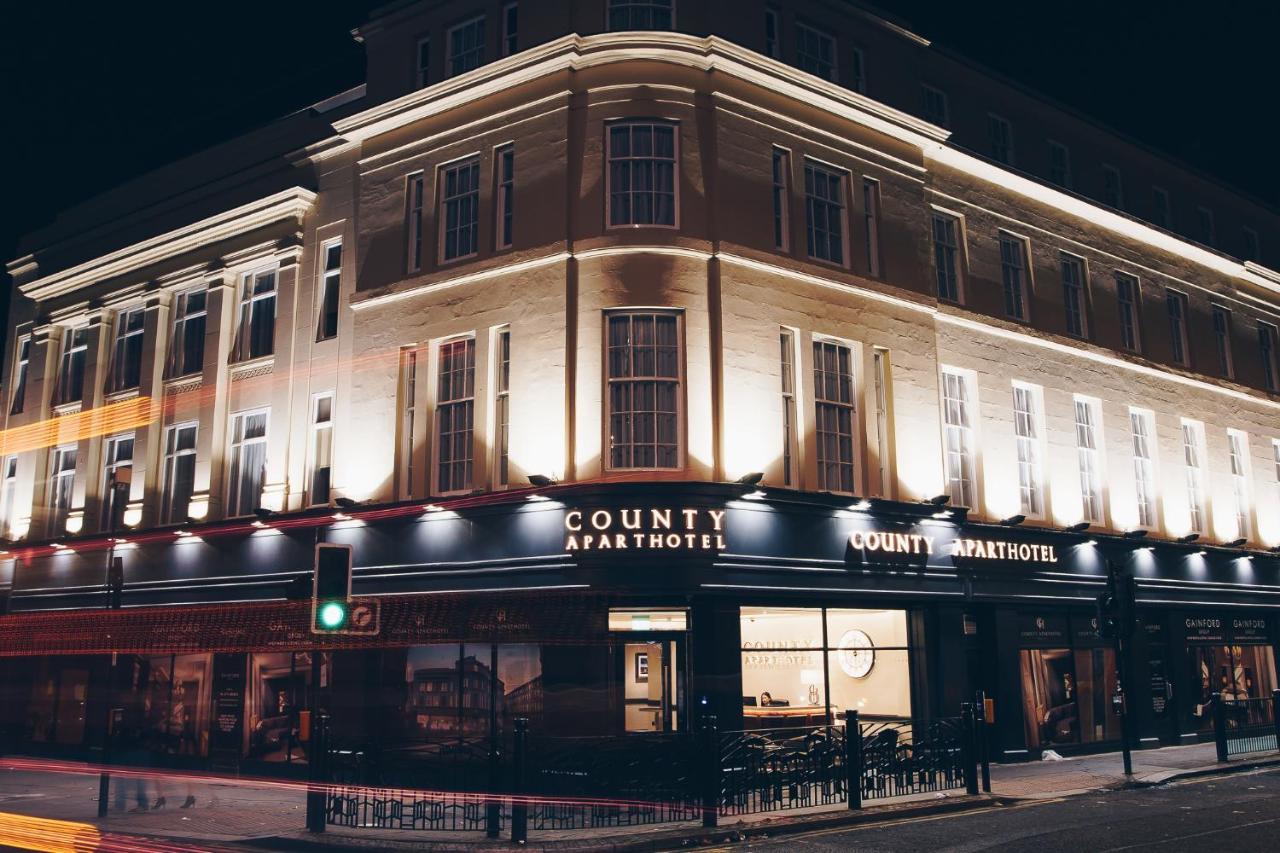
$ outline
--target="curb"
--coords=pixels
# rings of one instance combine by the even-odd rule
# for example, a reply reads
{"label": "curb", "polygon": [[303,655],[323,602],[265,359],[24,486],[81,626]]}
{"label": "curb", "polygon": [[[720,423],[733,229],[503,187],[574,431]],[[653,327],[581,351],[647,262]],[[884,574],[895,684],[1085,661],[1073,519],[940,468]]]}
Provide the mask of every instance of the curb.
{"label": "curb", "polygon": [[1174,772],[1160,780],[1139,779],[1122,782],[1118,789],[1141,789],[1155,787],[1183,780],[1221,775],[1230,775],[1256,769],[1280,767],[1280,757],[1251,759],[1238,763],[1229,762]]}

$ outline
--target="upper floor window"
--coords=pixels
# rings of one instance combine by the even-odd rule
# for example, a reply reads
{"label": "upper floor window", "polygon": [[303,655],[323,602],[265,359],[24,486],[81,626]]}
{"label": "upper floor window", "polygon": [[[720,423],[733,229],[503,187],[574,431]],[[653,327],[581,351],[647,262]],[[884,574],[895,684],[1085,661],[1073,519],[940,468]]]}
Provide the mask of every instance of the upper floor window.
{"label": "upper floor window", "polygon": [[944,367],[942,374],[942,383],[945,474],[947,489],[952,504],[967,507],[974,507],[976,498],[976,445],[974,437],[974,398],[970,373]]}
{"label": "upper floor window", "polygon": [[1183,443],[1184,470],[1188,509],[1188,519],[1190,532],[1204,533],[1206,518],[1206,498],[1204,461],[1205,457],[1203,424],[1185,419],[1181,423]]}
{"label": "upper floor window", "polygon": [[1100,401],[1076,395],[1074,402],[1077,457],[1081,498],[1081,520],[1096,524],[1103,522],[1103,498],[1102,455]]}
{"label": "upper floor window", "polygon": [[1249,539],[1251,536],[1251,506],[1249,480],[1249,463],[1248,438],[1246,434],[1237,430],[1227,430],[1233,502],[1237,526],[1237,537]]}
{"label": "upper floor window", "polygon": [[1014,417],[1020,496],[1020,512],[1026,516],[1038,518],[1044,515],[1044,491],[1042,457],[1042,437],[1040,395],[1039,389],[1018,383],[1013,385],[1014,405]]}
{"label": "upper floor window", "polygon": [[1219,372],[1224,377],[1230,379],[1234,377],[1234,368],[1232,354],[1231,312],[1223,306],[1212,305],[1212,321],[1215,343],[1215,348],[1218,359]]}
{"label": "upper floor window", "polygon": [[819,490],[851,493],[855,491],[855,432],[856,428],[852,349],[844,343],[826,340],[813,342],[817,482]]}
{"label": "upper floor window", "polygon": [[17,527],[17,478],[18,458],[15,454],[4,458],[2,477],[0,481],[0,524],[5,535],[11,538],[16,538],[15,534]]}
{"label": "upper floor window", "polygon": [[935,211],[932,215],[932,231],[937,291],[938,298],[954,302],[961,302],[961,253],[960,249],[961,229],[960,221],[955,216]]}
{"label": "upper floor window", "polygon": [[1264,378],[1264,387],[1269,391],[1275,392],[1280,390],[1280,366],[1277,362],[1277,331],[1275,326],[1264,322],[1258,322],[1258,332],[1260,359],[1262,363]]}
{"label": "upper floor window", "polygon": [[473,480],[475,339],[471,337],[441,343],[438,355],[438,377],[436,407],[436,424],[437,490],[440,494],[471,489]]}
{"label": "upper floor window", "polygon": [[867,274],[878,277],[881,273],[880,264],[879,226],[880,222],[880,184],[878,180],[864,176],[862,182],[862,198],[866,268]]}
{"label": "upper floor window", "polygon": [[87,351],[88,331],[86,327],[64,329],[62,353],[54,398],[55,404],[65,404],[82,400]]}
{"label": "upper floor window", "polygon": [[334,338],[338,332],[338,326],[341,286],[342,246],[341,240],[325,243],[321,251],[324,261],[321,282],[321,302],[316,341]]}
{"label": "upper floor window", "polygon": [[334,397],[331,392],[316,395],[313,399],[311,452],[308,500],[310,505],[321,505],[328,504],[330,499],[333,452],[333,405]]}
{"label": "upper floor window", "polygon": [[1141,352],[1141,338],[1139,288],[1138,280],[1133,276],[1123,273],[1117,273],[1115,277],[1122,347],[1132,352]]}
{"label": "upper floor window", "polygon": [[181,523],[187,521],[190,501],[194,489],[198,425],[194,422],[169,427],[166,431],[162,472],[163,481],[161,507],[161,523]]}
{"label": "upper floor window", "polygon": [[1259,237],[1257,231],[1245,225],[1242,229],[1244,252],[1243,259],[1249,261],[1260,261],[1260,246]]}
{"label": "upper floor window", "polygon": [[502,8],[502,56],[510,56],[518,51],[518,3],[509,3]]}
{"label": "upper floor window", "polygon": [[818,163],[805,159],[806,226],[807,246],[809,257],[839,264],[844,264],[845,204],[844,173]]}
{"label": "upper floor window", "polygon": [[672,123],[626,121],[610,124],[608,128],[608,220],[610,226],[643,225],[676,226],[676,187],[677,177],[676,125]]}
{"label": "upper floor window", "polygon": [[850,52],[852,63],[852,73],[851,88],[856,92],[865,94],[866,90],[865,63],[864,53],[862,49],[854,47]]}
{"label": "upper floor window", "polygon": [[613,469],[644,468],[677,469],[682,467],[680,451],[681,376],[679,323],[676,314],[644,312],[609,315],[607,323],[607,394],[609,467]]}
{"label": "upper floor window", "polygon": [[773,8],[766,8],[765,13],[765,55],[775,59],[781,59],[779,23],[779,15],[777,10]]}
{"label": "upper floor window", "polygon": [[430,81],[429,73],[430,55],[430,38],[423,38],[418,40],[416,47],[415,59],[416,81],[417,89],[427,86]]}
{"label": "upper floor window", "polygon": [[233,361],[244,361],[272,355],[274,351],[274,337],[276,302],[276,269],[269,269],[244,275],[242,282],[238,330],[233,356]]}
{"label": "upper floor window", "polygon": [[781,251],[787,251],[789,247],[789,210],[790,152],[776,147],[772,151],[772,193],[774,242],[775,248]]}
{"label": "upper floor window", "polygon": [[397,444],[399,484],[399,497],[410,498],[414,493],[415,465],[415,440],[417,405],[417,372],[418,350],[413,347],[403,347],[400,351],[399,406],[398,440]]}
{"label": "upper floor window", "polygon": [[1086,307],[1087,303],[1086,289],[1087,285],[1084,259],[1063,252],[1060,259],[1061,265],[1066,328],[1068,334],[1081,338],[1088,337],[1088,327]]}
{"label": "upper floor window", "polygon": [[1166,302],[1169,324],[1171,353],[1174,362],[1184,366],[1189,365],[1189,348],[1187,330],[1187,297],[1183,293],[1171,289],[1167,291]]}
{"label": "upper floor window", "polygon": [[1115,167],[1104,164],[1102,168],[1103,187],[1102,202],[1106,205],[1116,209],[1123,209],[1123,190],[1120,172]]}
{"label": "upper floor window", "polygon": [[1013,164],[1013,148],[1012,129],[1008,120],[995,114],[988,114],[987,121],[988,151],[991,157],[998,162],[1009,165]]}
{"label": "upper floor window", "polygon": [[797,418],[795,388],[795,334],[791,329],[781,328],[779,337],[780,347],[781,397],[783,414],[782,423],[783,436],[782,455],[783,485],[790,487],[795,485],[797,480],[795,467],[797,435]]}
{"label": "upper floor window", "polygon": [[511,247],[513,240],[514,198],[514,146],[509,144],[501,147],[497,150],[495,158],[496,178],[496,245],[499,249]]}
{"label": "upper floor window", "polygon": [[143,348],[144,320],[145,315],[143,307],[119,311],[116,317],[115,337],[111,358],[111,364],[107,387],[109,391],[117,391],[139,387],[141,366]]}
{"label": "upper floor window", "polygon": [[230,438],[228,478],[227,508],[226,515],[230,517],[251,515],[260,505],[266,465],[268,410],[238,413],[233,416]]}
{"label": "upper floor window", "polygon": [[178,294],[175,299],[173,332],[170,345],[166,375],[174,378],[202,371],[205,350],[207,290],[200,288]]}
{"label": "upper floor window", "polygon": [[1064,188],[1069,188],[1071,184],[1070,167],[1070,156],[1068,148],[1062,144],[1052,140],[1048,142],[1049,168],[1048,176],[1051,183]]}
{"label": "upper floor window", "polygon": [[17,414],[23,412],[26,387],[29,370],[31,343],[32,338],[28,335],[19,339],[15,363],[10,410],[10,414]]}
{"label": "upper floor window", "polygon": [[478,156],[467,159],[441,168],[439,221],[441,232],[441,255],[443,262],[476,255],[478,247],[479,179],[480,168]]}
{"label": "upper floor window", "polygon": [[795,25],[796,35],[796,64],[802,70],[832,82],[836,80],[836,43],[833,37],[797,20]]}
{"label": "upper floor window", "polygon": [[510,328],[503,328],[497,331],[495,346],[495,420],[495,486],[504,487],[509,485],[510,406],[510,372],[511,338]]}
{"label": "upper floor window", "polygon": [[1167,191],[1159,187],[1152,187],[1152,223],[1165,229],[1172,227],[1172,218],[1170,198]]}
{"label": "upper floor window", "polygon": [[406,245],[407,249],[406,264],[409,273],[420,271],[422,263],[422,256],[424,188],[424,175],[420,171],[408,176],[406,184]]}
{"label": "upper floor window", "polygon": [[1026,246],[1023,238],[1001,231],[998,236],[1000,248],[1002,281],[1004,296],[1005,313],[1008,317],[1021,321],[1026,320],[1027,278]]}
{"label": "upper floor window", "polygon": [[119,472],[132,468],[135,436],[131,433],[108,438],[104,443],[102,515],[100,529],[110,532],[116,530],[120,524],[128,501],[129,490]]}
{"label": "upper floor window", "polygon": [[673,0],[610,0],[608,7],[608,30],[613,31],[640,30],[672,30],[674,26]]}
{"label": "upper floor window", "polygon": [[455,26],[449,29],[446,36],[446,76],[456,76],[478,67],[484,63],[485,37],[485,18],[481,16]]}
{"label": "upper floor window", "polygon": [[1144,529],[1152,529],[1157,522],[1154,458],[1154,419],[1151,412],[1135,409],[1130,409],[1130,419],[1137,513],[1137,524]]}
{"label": "upper floor window", "polygon": [[1197,207],[1197,239],[1203,244],[1211,247],[1215,245],[1216,239],[1214,216],[1212,211],[1203,207]]}
{"label": "upper floor window", "polygon": [[54,448],[50,458],[50,472],[47,501],[47,536],[51,537],[62,536],[65,532],[67,519],[70,513],[73,498],[77,456],[77,448],[75,444],[71,444]]}
{"label": "upper floor window", "polygon": [[949,126],[949,103],[946,93],[925,83],[922,88],[923,117],[926,121],[944,128]]}

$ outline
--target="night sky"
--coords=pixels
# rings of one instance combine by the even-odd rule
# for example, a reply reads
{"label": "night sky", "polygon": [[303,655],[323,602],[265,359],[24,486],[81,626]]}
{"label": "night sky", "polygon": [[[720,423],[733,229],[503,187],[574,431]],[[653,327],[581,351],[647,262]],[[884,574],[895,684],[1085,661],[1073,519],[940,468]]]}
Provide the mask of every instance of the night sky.
{"label": "night sky", "polygon": [[[3,162],[10,165],[0,213],[0,256],[13,259],[18,236],[49,221],[56,211],[161,164],[305,106],[362,81],[363,50],[348,33],[386,0],[318,3],[277,0],[151,3],[47,2],[7,5],[0,19],[0,73],[6,102]],[[979,3],[882,0],[878,6],[910,23],[915,31],[1280,207],[1280,176],[1273,130],[1279,77],[1274,40],[1280,29],[1280,3],[1188,2],[989,0]]]}

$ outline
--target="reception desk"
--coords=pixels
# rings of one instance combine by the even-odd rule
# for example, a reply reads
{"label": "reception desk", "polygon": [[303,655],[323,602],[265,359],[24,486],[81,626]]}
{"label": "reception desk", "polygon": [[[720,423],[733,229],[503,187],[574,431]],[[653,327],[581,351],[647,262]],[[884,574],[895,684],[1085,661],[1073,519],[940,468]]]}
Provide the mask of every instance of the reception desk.
{"label": "reception desk", "polygon": [[794,706],[779,705],[775,706],[743,706],[743,729],[755,729],[825,725],[827,721],[827,712],[825,706]]}

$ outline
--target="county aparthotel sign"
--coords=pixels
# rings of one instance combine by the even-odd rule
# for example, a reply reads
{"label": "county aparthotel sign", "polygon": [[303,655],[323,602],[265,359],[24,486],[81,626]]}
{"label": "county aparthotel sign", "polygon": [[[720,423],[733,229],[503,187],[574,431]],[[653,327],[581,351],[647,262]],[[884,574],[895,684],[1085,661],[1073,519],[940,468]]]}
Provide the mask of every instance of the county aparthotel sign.
{"label": "county aparthotel sign", "polygon": [[1025,562],[1055,565],[1059,560],[1055,545],[963,536],[947,538],[929,534],[880,530],[855,530],[848,535],[848,556],[856,561],[874,562],[887,560],[901,562],[923,563],[936,553],[947,555],[955,561]]}
{"label": "county aparthotel sign", "polygon": [[574,552],[683,550],[713,552],[725,548],[724,534],[726,510],[705,508],[671,508],[631,507],[620,508],[571,509],[564,514],[565,550]]}

